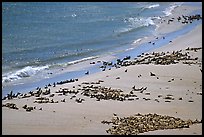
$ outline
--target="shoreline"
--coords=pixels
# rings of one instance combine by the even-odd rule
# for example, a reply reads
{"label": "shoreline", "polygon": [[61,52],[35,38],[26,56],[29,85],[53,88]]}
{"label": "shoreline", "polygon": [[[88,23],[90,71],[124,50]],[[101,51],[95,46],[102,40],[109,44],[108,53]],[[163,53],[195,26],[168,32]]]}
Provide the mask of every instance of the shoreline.
{"label": "shoreline", "polygon": [[[175,14],[175,16],[179,16],[179,14],[174,12],[179,12],[176,10],[182,10],[182,13],[186,13],[187,15],[201,8],[196,7],[193,7],[184,5],[178,9],[178,7],[176,7],[170,16],[164,18],[166,22],[160,23],[157,21],[155,21],[158,26],[161,26],[156,28],[154,36],[152,36],[146,37],[141,39],[136,42],[135,41],[130,45],[132,45],[130,49],[116,53],[115,54],[106,56],[106,55],[102,56],[102,55],[97,57],[96,59],[88,60],[70,66],[66,68],[63,68],[63,72],[60,72],[60,74],[56,74],[48,76],[48,78],[24,84],[25,80],[11,86],[6,86],[2,87],[3,92],[2,95],[4,96],[10,92],[11,90],[16,93],[19,92],[25,93],[30,90],[34,90],[34,89],[39,86],[35,86],[38,85],[42,87],[50,83],[59,82],[60,80],[67,79],[68,76],[70,79],[83,77],[85,72],[89,70],[89,69],[94,71],[90,71],[90,73],[96,73],[101,71],[98,67],[102,64],[98,63],[92,65],[89,63],[100,61],[113,62],[118,58],[123,58],[128,55],[135,57],[138,55],[142,54],[144,52],[148,52],[162,46],[167,44],[169,40],[170,41],[171,41],[182,34],[183,35],[193,29],[193,27],[198,26],[196,25],[200,23],[194,22],[197,24],[192,24],[191,27],[186,28],[186,24],[179,23],[175,21],[171,24],[171,23],[167,25],[167,19],[171,19],[173,14]],[[153,41],[155,43],[160,43],[155,45],[151,47],[148,43],[149,41]],[[164,40],[154,39],[160,37],[158,38],[165,37],[163,36],[168,37]],[[172,28],[172,24],[178,26],[174,29],[170,29]],[[190,8],[190,10],[186,10],[186,8]],[[12,83],[7,83],[10,85],[14,82],[10,82]],[[164,31],[168,32],[166,35]],[[37,79],[37,76],[33,78]],[[164,29],[159,29],[161,28],[166,28]],[[186,32],[181,32],[184,30]],[[82,69],[78,70],[80,69],[78,68],[84,68]],[[171,34],[174,33],[176,34]]]}
{"label": "shoreline", "polygon": [[[121,117],[128,116],[138,113],[156,113],[164,115],[169,115],[187,120],[188,119],[197,120],[202,120],[202,74],[199,69],[203,69],[202,68],[202,24],[188,33],[174,39],[172,43],[163,46],[153,50],[144,53],[144,57],[146,57],[154,52],[168,52],[172,53],[172,50],[181,51],[182,54],[189,52],[188,55],[193,58],[191,65],[184,64],[182,59],[178,64],[162,65],[148,64],[139,64],[121,67],[99,72],[81,77],[78,81],[61,85],[57,85],[56,87],[49,87],[52,93],[42,96],[58,101],[58,103],[34,103],[37,97],[33,96],[19,99],[2,100],[3,104],[10,102],[11,103],[15,103],[19,109],[15,110],[4,107],[2,107],[2,134],[90,134],[102,134],[107,135],[106,130],[112,126],[110,125],[102,124],[101,120],[110,120],[114,113]],[[136,93],[138,99],[121,101],[111,100],[105,100],[95,101],[97,99],[84,96],[79,89],[84,88],[91,85],[96,86],[100,86],[124,91],[124,93],[129,93],[134,85],[138,88],[147,87],[144,93]],[[146,132],[142,134],[202,134],[202,123],[200,124],[193,125],[183,130],[175,129],[169,130]],[[75,94],[76,97],[73,97],[74,94],[68,94],[56,93],[56,91],[60,91],[65,88],[75,92],[79,90],[79,94]],[[27,113],[22,107],[26,104],[29,106],[34,106],[37,108]],[[168,102],[163,98],[169,94],[173,95],[174,99]],[[150,77],[150,72],[156,73],[156,77]],[[187,50],[188,46],[190,48],[201,48],[197,50]],[[85,100],[80,103],[75,100],[81,98]],[[182,101],[178,99],[182,97]],[[50,97],[51,94],[55,96]],[[96,84],[97,81],[100,84]],[[159,101],[158,103],[155,99]]]}

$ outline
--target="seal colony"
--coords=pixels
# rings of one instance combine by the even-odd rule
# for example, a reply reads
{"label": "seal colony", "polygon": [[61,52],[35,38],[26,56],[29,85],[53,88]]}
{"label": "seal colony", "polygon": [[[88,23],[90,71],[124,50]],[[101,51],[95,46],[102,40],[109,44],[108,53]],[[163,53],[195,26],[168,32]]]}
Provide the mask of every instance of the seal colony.
{"label": "seal colony", "polygon": [[[178,131],[181,134],[202,134],[202,115],[202,79],[202,45],[201,32],[202,24],[193,32],[185,35],[177,40],[184,43],[179,43],[174,40],[170,42],[171,46],[163,46],[168,50],[146,52],[136,57],[128,55],[122,59],[118,58],[113,61],[98,60],[89,62],[92,66],[100,63],[99,69],[102,71],[92,75],[90,70],[85,70],[84,77],[77,79],[67,79],[48,84],[43,87],[38,87],[34,90],[26,93],[18,93],[14,94],[12,90],[8,95],[2,98],[2,128],[3,134],[108,134],[131,135],[144,134],[151,131],[166,131],[163,129],[184,129]],[[176,23],[176,19],[183,25],[203,18],[199,15],[194,15],[190,16],[178,16],[181,17],[168,20],[169,25]],[[166,40],[167,38],[158,36],[156,39]],[[194,131],[193,128],[196,124],[198,129]],[[110,121],[104,120],[112,117]],[[175,49],[169,51],[173,46]],[[183,130],[188,129],[189,133]],[[148,43],[153,45],[153,42]]]}
{"label": "seal colony", "polygon": [[[6,99],[10,100],[14,98],[18,98],[18,99],[31,97],[32,96],[36,97],[36,99],[33,103],[57,103],[60,101],[53,101],[53,99],[50,100],[48,97],[43,97],[49,95],[52,99],[57,93],[59,97],[63,95],[66,96],[69,94],[73,95],[70,99],[74,98],[79,93],[84,96],[97,99],[97,101],[104,100],[109,100],[109,99],[121,101],[139,99],[135,93],[135,91],[142,93],[146,90],[147,90],[147,87],[135,88],[137,87],[133,86],[131,91],[126,91],[126,94],[123,90],[119,89],[112,89],[111,87],[97,86],[104,82],[103,80],[99,80],[95,82],[83,82],[79,84],[77,89],[75,86],[71,89],[67,88],[61,88],[57,91],[55,93],[51,92],[51,88],[47,88],[51,86],[50,84],[49,84],[44,87],[44,90],[38,87],[37,86],[36,91],[31,91],[28,93],[23,94],[21,93],[13,94],[12,91],[5,97],[1,100],[6,100]],[[159,53],[160,52],[154,52],[150,54],[146,53],[144,56],[144,53],[137,58],[133,59],[135,60],[130,60],[130,56],[125,57],[121,62],[118,58],[117,61],[117,66],[116,64],[112,66],[115,66],[126,67],[131,65],[148,64],[153,63],[151,64],[158,65],[167,65],[181,63],[191,65],[191,64],[195,64],[199,65],[200,68],[201,66],[201,62],[202,61],[198,60],[198,57],[192,58],[189,54],[189,52],[196,52],[202,49],[202,47],[196,48],[189,48],[189,47],[183,51],[182,50],[176,51],[171,52],[173,53],[167,52],[168,53],[163,52]],[[78,79],[70,79],[72,80],[68,80],[57,82],[57,85],[61,85],[65,83],[68,83],[78,81]],[[86,100],[78,98],[76,101],[77,103],[81,103]],[[168,96],[163,99],[167,99],[174,100],[174,98]],[[151,72],[150,71],[150,76],[155,76],[157,75]],[[173,82],[174,78],[171,79],[167,81],[169,82]],[[112,65],[112,64],[113,63],[102,63],[107,65],[108,64]],[[150,95],[149,91],[144,95]],[[17,108],[12,105],[13,106],[9,108]],[[54,82],[53,87],[55,87],[56,86]],[[151,100],[149,99],[143,98],[143,99],[147,100]],[[2,105],[5,106],[11,106],[9,105]],[[125,72],[127,72],[127,69],[125,69]],[[65,102],[65,100],[64,100],[60,102]],[[193,102],[191,99],[189,102]],[[118,79],[119,77],[115,78]],[[105,67],[107,66],[102,66]],[[157,79],[159,78],[158,76]]]}
{"label": "seal colony", "polygon": [[[102,85],[105,81],[100,79],[97,81],[83,81],[82,83],[74,84],[74,86],[61,88],[60,86],[66,83],[69,84],[79,82],[81,82],[77,79],[70,79],[72,80],[67,80],[55,83],[46,85],[44,88],[37,87],[35,91],[31,91],[25,94],[19,93],[15,94],[11,91],[7,96],[2,99],[5,103],[2,104],[2,107],[5,107],[19,111],[24,109],[26,112],[37,111],[44,111],[43,107],[36,104],[55,104],[64,103],[70,101],[74,99],[77,104],[85,103],[88,98],[96,101],[109,100],[124,102],[125,101],[137,101],[141,100],[148,101],[152,100],[158,103],[164,100],[164,102],[169,103],[176,100],[183,101],[183,97],[175,95],[169,94],[156,94],[157,98],[151,96],[152,92],[148,89],[151,87],[144,86],[140,87],[133,85],[128,88],[131,90],[123,90],[119,88],[106,87]],[[184,128],[189,128],[190,125],[202,123],[202,119],[200,120],[184,120],[170,116],[164,116],[156,114],[141,114],[139,113],[133,116],[121,118],[115,114],[111,121],[102,120],[101,123],[106,124],[113,124],[112,128],[107,129],[106,132],[110,134],[119,135],[132,135],[150,131],[159,130],[169,129]],[[201,67],[201,60],[197,57],[193,57],[189,54],[195,53],[203,49],[202,47],[196,48],[189,48],[189,47],[184,50],[175,51],[171,52],[156,52],[143,54],[140,56],[132,60],[131,60],[129,55],[121,61],[117,60],[117,64],[121,69],[125,66],[124,73],[129,73],[128,66],[143,65],[149,64],[158,65],[169,65],[173,64],[196,65]],[[33,97],[33,105],[23,104],[20,106],[11,101],[19,100]],[[155,73],[150,71],[148,77],[157,77],[155,80],[159,79],[159,76]],[[170,78],[166,83],[174,82],[176,78]],[[189,103],[193,103],[192,96],[188,101]],[[202,92],[197,92],[196,94],[197,96],[202,95]],[[107,65],[111,65],[114,63],[102,63]],[[139,74],[138,79],[143,76]],[[167,86],[166,89],[170,89]],[[57,91],[56,88],[60,88]],[[118,69],[117,67],[114,69]],[[117,76],[115,80],[117,80]],[[183,79],[179,79],[180,81]]]}
{"label": "seal colony", "polygon": [[141,114],[139,113],[132,116],[124,117],[118,117],[115,113],[114,115],[111,120],[112,121],[107,121],[105,120],[101,121],[101,123],[106,124],[112,124],[113,126],[105,131],[113,135],[136,135],[140,133],[157,130],[173,129],[180,128],[189,128],[189,125],[195,124],[202,123],[202,120],[198,121],[197,119],[194,121],[190,120],[184,120],[170,116],[164,115],[159,115],[155,113],[154,114],[148,113],[150,114]]}

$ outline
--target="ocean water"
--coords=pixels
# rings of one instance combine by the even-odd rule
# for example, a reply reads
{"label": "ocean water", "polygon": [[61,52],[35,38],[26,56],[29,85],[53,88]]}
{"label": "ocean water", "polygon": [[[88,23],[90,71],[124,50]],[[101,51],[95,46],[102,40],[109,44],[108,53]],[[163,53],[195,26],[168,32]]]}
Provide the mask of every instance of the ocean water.
{"label": "ocean water", "polygon": [[28,90],[38,86],[39,84],[46,84],[46,82],[52,82],[63,78],[66,79],[82,76],[81,70],[85,71],[83,67],[76,71],[70,71],[63,73],[62,69],[67,69],[72,65],[77,64],[103,56],[107,56],[121,53],[126,50],[131,48],[131,44],[138,41],[143,37],[153,36],[156,25],[154,20],[164,16],[169,16],[174,8],[184,3],[179,2],[3,2],[2,5],[2,92],[3,96],[11,90],[17,92],[24,89]]}

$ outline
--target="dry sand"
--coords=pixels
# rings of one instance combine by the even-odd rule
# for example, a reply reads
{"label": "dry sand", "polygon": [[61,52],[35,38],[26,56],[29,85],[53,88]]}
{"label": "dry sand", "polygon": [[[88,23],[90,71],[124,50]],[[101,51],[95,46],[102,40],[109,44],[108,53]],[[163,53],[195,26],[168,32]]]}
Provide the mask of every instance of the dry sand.
{"label": "dry sand", "polygon": [[168,33],[178,30],[178,29],[183,27],[187,24],[183,24],[179,22],[175,21],[172,23],[171,21],[168,25],[168,20],[173,18],[177,19],[177,17],[184,15],[191,15],[190,13],[194,11],[194,10],[198,10],[202,8],[203,7],[195,7],[183,5],[182,6],[176,7],[172,12],[172,14],[164,18],[162,18],[162,21],[157,21],[158,24],[155,32],[155,35],[162,35],[166,33]]}
{"label": "dry sand", "polygon": [[[60,101],[57,103],[33,103],[36,97],[33,96],[28,98],[7,100],[2,100],[3,105],[8,102],[15,103],[19,109],[18,110],[2,107],[2,134],[6,135],[7,134],[47,134],[51,135],[58,134],[66,134],[107,135],[106,130],[112,126],[110,125],[100,123],[103,120],[110,120],[115,112],[120,117],[133,115],[137,113],[147,114],[148,113],[155,113],[163,115],[168,115],[181,118],[185,120],[189,119],[193,120],[197,119],[202,120],[202,95],[196,93],[202,93],[202,72],[199,70],[202,68],[202,64],[197,64],[202,62],[202,49],[195,52],[190,50],[189,53],[193,58],[198,57],[198,63],[189,65],[180,63],[168,65],[157,65],[149,64],[133,65],[116,69],[108,70],[91,75],[87,75],[81,78],[76,82],[56,86],[51,88],[51,93],[56,94],[52,97],[54,101]],[[85,99],[82,103],[76,103],[75,98],[71,99],[69,98],[73,95],[68,94],[67,96],[63,95],[59,96],[56,92],[61,88],[77,89],[79,84],[86,82],[95,82],[99,80],[103,80],[100,86],[110,87],[116,89],[120,89],[127,93],[129,93],[134,85],[138,88],[143,87],[148,87],[143,93],[137,93],[138,100],[127,101],[105,100],[96,101],[96,99],[84,96],[79,93],[75,96]],[[155,50],[153,51],[169,51],[182,49],[183,51],[188,47],[202,47],[202,24],[189,33],[174,40],[171,44]],[[202,124],[195,124],[189,128],[181,129],[159,130],[143,133],[140,135],[155,134],[157,135],[162,134],[181,134],[202,135]],[[29,112],[25,111],[22,107],[26,104],[29,106],[34,106],[37,108]],[[173,95],[174,99],[166,103],[164,97],[169,94]],[[159,79],[150,76],[150,72],[154,72]],[[167,82],[173,78],[175,81]],[[61,102],[62,98],[66,100],[65,102]],[[145,100],[142,98],[148,98],[151,100]],[[158,95],[163,95],[159,99]],[[195,102],[189,102],[189,100],[193,100]],[[146,93],[150,93],[150,95],[144,94]],[[182,96],[182,100],[178,99]],[[42,111],[38,109],[42,107]],[[115,78],[120,77],[120,80]],[[155,101],[156,98],[159,102]],[[137,77],[140,75],[141,73],[141,77]]]}

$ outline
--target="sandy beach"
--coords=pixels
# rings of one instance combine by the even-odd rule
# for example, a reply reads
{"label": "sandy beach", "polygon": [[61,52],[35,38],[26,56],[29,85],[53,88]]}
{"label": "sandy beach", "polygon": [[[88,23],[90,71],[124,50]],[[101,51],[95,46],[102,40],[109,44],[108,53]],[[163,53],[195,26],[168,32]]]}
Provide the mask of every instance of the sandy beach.
{"label": "sandy beach", "polygon": [[[185,120],[202,121],[202,23],[185,35],[179,36],[167,44],[142,55],[136,59],[127,59],[127,64],[129,60],[130,65],[121,66],[117,68],[115,67],[93,74],[88,74],[81,78],[69,83],[52,85],[47,88],[41,87],[42,93],[38,94],[39,89],[25,95],[20,95],[16,98],[2,100],[2,134],[6,135],[10,134],[15,135],[62,135],[66,134],[73,135],[111,135],[106,131],[113,125],[100,123],[104,120],[110,121],[114,113],[119,117],[127,117],[138,113],[143,114],[155,113],[161,115],[167,115]],[[188,128],[157,130],[137,134],[139,135],[198,135],[202,135],[202,122],[198,122],[189,126]],[[168,23],[162,23],[162,29],[157,30],[159,38],[162,38],[162,34],[170,31],[172,27],[168,27],[164,30],[164,26],[168,26]],[[183,10],[189,8],[181,6],[178,14],[172,14],[169,18],[181,16]],[[173,20],[170,25],[172,26],[179,23]],[[165,61],[166,58],[170,58],[171,62]],[[16,105],[10,107],[6,107],[13,103]],[[175,28],[179,29],[183,25]],[[105,99],[103,95],[107,95]],[[100,59],[95,59],[96,62]],[[34,109],[27,109],[31,107]]]}

